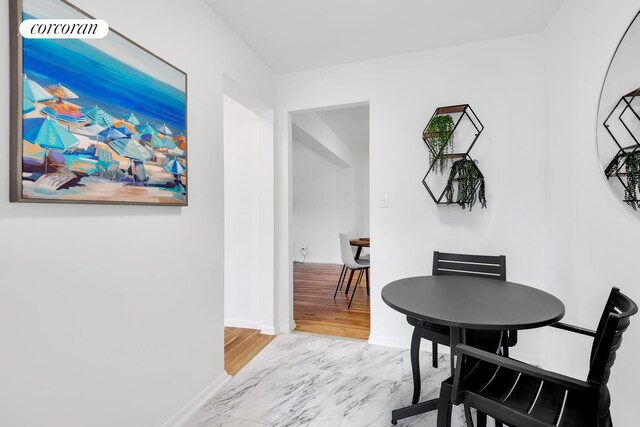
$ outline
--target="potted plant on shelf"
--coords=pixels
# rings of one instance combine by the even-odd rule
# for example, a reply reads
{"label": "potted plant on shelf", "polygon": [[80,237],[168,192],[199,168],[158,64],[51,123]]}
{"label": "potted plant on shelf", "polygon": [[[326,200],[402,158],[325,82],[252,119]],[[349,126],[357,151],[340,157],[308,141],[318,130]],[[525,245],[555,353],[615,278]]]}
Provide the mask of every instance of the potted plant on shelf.
{"label": "potted plant on shelf", "polygon": [[470,211],[478,200],[482,207],[486,209],[485,181],[482,173],[474,161],[468,158],[453,162],[445,191],[445,196],[448,204],[455,203],[459,205],[464,209],[468,206]]}
{"label": "potted plant on shelf", "polygon": [[424,135],[425,139],[431,148],[430,153],[430,162],[436,172],[443,173],[447,166],[449,155],[453,153],[454,141],[454,133],[453,131],[455,126],[453,118],[449,115],[437,115],[430,120]]}

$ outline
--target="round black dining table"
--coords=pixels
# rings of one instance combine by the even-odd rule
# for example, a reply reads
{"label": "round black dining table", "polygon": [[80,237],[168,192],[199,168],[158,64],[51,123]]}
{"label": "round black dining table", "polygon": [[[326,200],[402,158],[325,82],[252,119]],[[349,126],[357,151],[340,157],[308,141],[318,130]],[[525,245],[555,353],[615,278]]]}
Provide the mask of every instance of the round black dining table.
{"label": "round black dining table", "polygon": [[382,297],[385,303],[395,310],[414,318],[445,326],[463,328],[489,330],[507,330],[530,329],[548,325],[556,322],[564,316],[564,304],[554,296],[538,289],[511,282],[469,276],[448,275],[444,276],[421,276],[402,279],[390,283],[383,288]]}
{"label": "round black dining table", "polygon": [[[516,283],[487,278],[459,275],[439,275],[404,278],[387,284],[382,290],[382,299],[389,307],[412,318],[450,328],[451,372],[453,376],[455,366],[454,355],[457,344],[465,341],[465,330],[519,330],[537,328],[555,323],[563,317],[565,312],[564,304],[554,296],[541,290]],[[393,411],[392,417],[394,421],[438,408],[438,398]],[[419,366],[412,366],[415,372],[419,372]]]}

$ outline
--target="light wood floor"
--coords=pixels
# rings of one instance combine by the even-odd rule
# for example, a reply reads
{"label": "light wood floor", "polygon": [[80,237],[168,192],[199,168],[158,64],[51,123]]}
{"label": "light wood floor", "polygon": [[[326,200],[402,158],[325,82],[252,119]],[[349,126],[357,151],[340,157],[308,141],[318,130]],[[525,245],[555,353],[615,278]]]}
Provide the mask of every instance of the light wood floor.
{"label": "light wood floor", "polygon": [[224,334],[224,346],[225,368],[226,372],[232,376],[236,374],[260,352],[275,337],[272,335],[267,335],[261,334],[259,330],[230,327],[225,327]]}
{"label": "light wood floor", "polygon": [[334,264],[295,263],[294,268],[294,318],[298,331],[360,339],[368,339],[370,330],[370,306],[363,278],[359,286],[351,308],[347,310],[349,302],[355,283],[355,274],[348,297],[344,292],[345,288],[339,291],[334,301],[333,297],[342,266]]}

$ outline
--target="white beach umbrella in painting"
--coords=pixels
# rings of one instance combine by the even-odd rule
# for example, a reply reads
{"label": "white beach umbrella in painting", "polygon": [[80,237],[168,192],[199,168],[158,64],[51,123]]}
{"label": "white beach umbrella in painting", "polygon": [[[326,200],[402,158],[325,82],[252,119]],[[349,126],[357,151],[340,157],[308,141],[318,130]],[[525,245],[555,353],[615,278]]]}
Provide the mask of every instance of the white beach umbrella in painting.
{"label": "white beach umbrella in painting", "polygon": [[90,124],[76,129],[75,128],[74,132],[77,133],[90,136],[91,137],[95,137],[97,141],[97,138],[98,134],[104,130],[106,128],[96,124]]}
{"label": "white beach umbrella in painting", "polygon": [[156,129],[160,132],[165,135],[172,135],[172,131],[167,127],[165,123],[164,123],[161,125],[156,126]]}
{"label": "white beach umbrella in painting", "polygon": [[103,131],[105,127],[95,124],[91,124],[84,126],[82,129],[92,135],[96,135]]}
{"label": "white beach umbrella in painting", "polygon": [[40,85],[36,82],[28,78],[26,74],[23,74],[23,97],[32,102],[42,102],[53,99],[55,98]]}
{"label": "white beach umbrella in painting", "polygon": [[186,166],[178,160],[174,158],[166,163],[163,168],[168,172],[174,175],[183,175],[186,170]]}
{"label": "white beach umbrella in painting", "polygon": [[60,83],[56,84],[50,85],[45,88],[46,91],[60,100],[65,99],[79,99],[78,95],[76,94],[68,88],[64,86]]}

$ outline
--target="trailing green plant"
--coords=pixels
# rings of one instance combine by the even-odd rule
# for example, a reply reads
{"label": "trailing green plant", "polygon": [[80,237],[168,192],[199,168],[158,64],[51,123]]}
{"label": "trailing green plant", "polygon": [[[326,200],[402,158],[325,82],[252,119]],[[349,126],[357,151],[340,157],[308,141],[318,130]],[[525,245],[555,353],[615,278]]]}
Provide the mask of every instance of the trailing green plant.
{"label": "trailing green plant", "polygon": [[452,165],[445,190],[445,196],[448,204],[455,203],[459,205],[464,209],[468,206],[470,211],[478,200],[482,207],[486,209],[486,197],[484,176],[483,175],[473,160],[464,158],[454,162]]}
{"label": "trailing green plant", "polygon": [[437,115],[430,120],[424,135],[431,148],[430,153],[430,163],[433,167],[434,171],[438,172],[442,174],[446,168],[449,158],[445,155],[453,153],[454,141],[454,134],[453,130],[455,126],[452,116],[448,115]]}
{"label": "trailing green plant", "polygon": [[625,164],[627,185],[625,191],[625,202],[631,206],[635,210],[637,210],[639,203],[637,197],[637,191],[640,190],[639,184],[640,176],[640,152],[633,152],[627,155]]}

